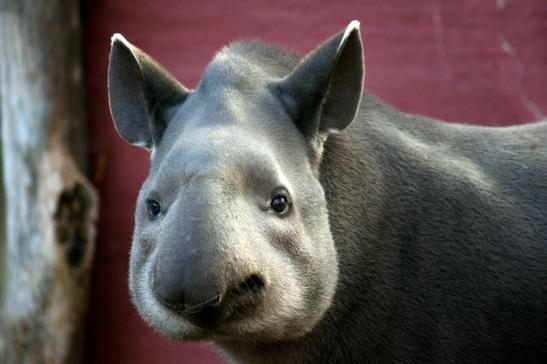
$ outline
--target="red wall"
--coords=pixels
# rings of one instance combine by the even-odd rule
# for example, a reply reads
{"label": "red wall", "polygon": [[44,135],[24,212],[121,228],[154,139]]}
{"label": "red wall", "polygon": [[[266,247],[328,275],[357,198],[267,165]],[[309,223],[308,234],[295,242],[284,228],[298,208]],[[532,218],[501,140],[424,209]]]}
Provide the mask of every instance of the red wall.
{"label": "red wall", "polygon": [[86,0],[83,7],[89,132],[90,136],[89,155],[92,177],[101,194],[101,212],[85,352],[86,363],[218,363],[222,362],[212,351],[201,344],[168,342],[145,326],[130,303],[126,281],[134,204],[139,186],[146,174],[149,162],[146,152],[127,145],[116,135],[109,114],[107,100],[106,75],[110,36],[117,31],[160,61],[190,88],[196,85],[203,69],[216,50],[234,39],[256,37],[304,51],[310,50],[327,37],[341,29],[352,19],[361,20],[366,56],[366,88],[401,109],[449,120],[491,125],[505,125],[530,121],[547,114],[547,0],[462,0],[458,1],[426,0],[377,0],[327,1],[315,0],[237,1],[117,0]]}

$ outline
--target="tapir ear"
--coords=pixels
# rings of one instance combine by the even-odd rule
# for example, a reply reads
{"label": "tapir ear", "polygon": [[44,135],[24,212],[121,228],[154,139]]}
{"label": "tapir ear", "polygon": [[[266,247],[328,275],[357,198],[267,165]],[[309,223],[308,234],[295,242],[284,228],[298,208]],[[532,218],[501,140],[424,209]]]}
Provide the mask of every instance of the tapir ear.
{"label": "tapir ear", "polygon": [[167,125],[166,113],[169,108],[184,101],[189,93],[173,76],[148,55],[130,43],[121,34],[115,34],[112,38],[112,42],[108,73],[108,88],[110,108],[117,131],[123,139],[132,144],[145,147],[150,149],[159,142]]}
{"label": "tapir ear", "polygon": [[331,132],[340,131],[347,127],[354,119],[360,103],[364,78],[363,49],[359,29],[359,21],[352,21],[347,28],[329,39],[303,59],[301,63],[287,76],[278,83],[281,98],[289,114],[300,128],[306,137],[310,139],[315,138],[318,134],[324,136]]}

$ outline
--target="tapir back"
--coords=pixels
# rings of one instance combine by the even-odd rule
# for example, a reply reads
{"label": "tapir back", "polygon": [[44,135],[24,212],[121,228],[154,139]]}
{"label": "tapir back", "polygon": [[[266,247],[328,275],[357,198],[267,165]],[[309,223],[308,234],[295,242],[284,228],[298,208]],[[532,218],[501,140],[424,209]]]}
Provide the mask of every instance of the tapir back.
{"label": "tapir back", "polygon": [[[389,359],[399,362],[542,362],[547,354],[547,126],[547,122],[504,128],[488,128],[451,124],[395,111],[366,94],[358,118],[348,130],[326,142],[323,178],[331,208],[331,222],[341,259],[351,264],[342,266],[339,301],[360,302],[359,314],[364,325],[357,330],[368,344],[361,355],[375,361]],[[355,265],[363,269],[357,283]],[[349,232],[347,221],[355,221]]]}

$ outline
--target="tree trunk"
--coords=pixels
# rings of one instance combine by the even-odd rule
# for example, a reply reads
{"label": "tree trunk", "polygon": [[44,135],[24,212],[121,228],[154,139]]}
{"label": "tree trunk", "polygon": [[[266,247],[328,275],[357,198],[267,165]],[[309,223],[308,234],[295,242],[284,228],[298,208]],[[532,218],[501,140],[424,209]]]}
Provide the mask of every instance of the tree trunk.
{"label": "tree trunk", "polygon": [[0,152],[1,163],[0,220],[0,363],[65,363],[78,361],[84,315],[86,307],[89,276],[94,247],[95,225],[98,204],[95,190],[81,172],[85,167],[85,127],[80,43],[79,4],[78,0],[0,0],[0,123],[1,127]]}

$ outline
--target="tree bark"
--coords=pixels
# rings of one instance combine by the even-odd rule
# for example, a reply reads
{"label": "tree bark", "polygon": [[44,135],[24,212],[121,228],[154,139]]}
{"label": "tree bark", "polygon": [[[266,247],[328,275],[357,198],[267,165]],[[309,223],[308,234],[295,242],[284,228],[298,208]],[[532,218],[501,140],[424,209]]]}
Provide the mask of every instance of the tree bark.
{"label": "tree bark", "polygon": [[93,254],[98,200],[94,189],[81,172],[85,167],[85,128],[80,41],[79,2],[75,0],[0,0],[0,107],[1,143],[0,239],[0,363],[65,363],[78,361],[84,315],[86,307],[90,268]]}

